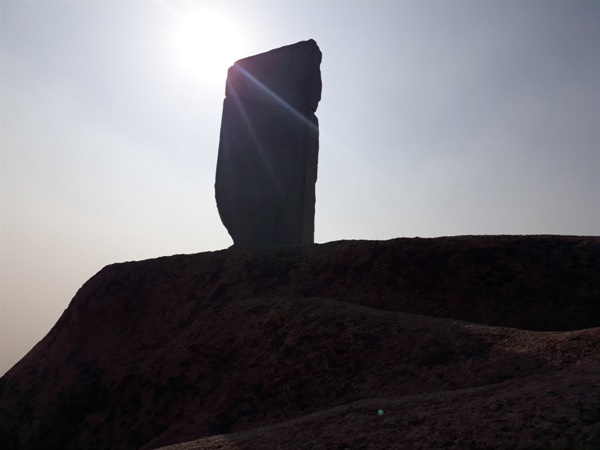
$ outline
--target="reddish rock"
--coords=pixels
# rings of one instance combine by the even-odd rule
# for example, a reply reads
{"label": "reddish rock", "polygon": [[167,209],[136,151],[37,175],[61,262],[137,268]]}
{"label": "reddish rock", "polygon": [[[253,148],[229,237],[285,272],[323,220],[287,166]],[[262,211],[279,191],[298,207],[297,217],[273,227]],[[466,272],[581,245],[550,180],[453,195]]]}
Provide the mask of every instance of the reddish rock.
{"label": "reddish rock", "polygon": [[531,376],[475,388],[446,391],[432,394],[400,397],[385,397],[358,401],[271,426],[259,427],[240,432],[214,436],[161,448],[161,450],[201,450],[356,449],[595,449],[599,448],[599,415],[600,393],[598,387],[598,373],[600,366],[598,364],[552,372],[546,375]]}
{"label": "reddish rock", "polygon": [[224,251],[109,265],[84,284],[52,331],[0,380],[0,433],[9,449],[149,449],[201,439],[174,447],[179,449],[438,448],[600,448],[600,276],[600,237],[483,236],[428,239],[399,239],[383,242],[353,241],[256,251]]}

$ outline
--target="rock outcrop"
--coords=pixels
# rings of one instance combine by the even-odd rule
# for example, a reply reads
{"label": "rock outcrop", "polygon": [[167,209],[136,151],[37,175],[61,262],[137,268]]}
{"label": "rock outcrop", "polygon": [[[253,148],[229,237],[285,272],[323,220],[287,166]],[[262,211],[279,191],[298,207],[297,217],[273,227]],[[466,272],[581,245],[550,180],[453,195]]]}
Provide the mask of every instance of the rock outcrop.
{"label": "rock outcrop", "polygon": [[237,247],[262,247],[314,243],[315,190],[318,156],[318,123],[315,112],[322,93],[320,72],[321,52],[314,40],[301,42],[237,61],[228,71],[221,129],[215,188],[217,205],[221,219]]}
{"label": "rock outcrop", "polygon": [[444,448],[600,449],[600,237],[484,236],[428,239],[397,239],[384,242],[348,241],[260,250],[230,250],[109,265],[84,284],[51,332],[0,380],[0,433],[5,449],[152,449],[166,445],[173,450]]}

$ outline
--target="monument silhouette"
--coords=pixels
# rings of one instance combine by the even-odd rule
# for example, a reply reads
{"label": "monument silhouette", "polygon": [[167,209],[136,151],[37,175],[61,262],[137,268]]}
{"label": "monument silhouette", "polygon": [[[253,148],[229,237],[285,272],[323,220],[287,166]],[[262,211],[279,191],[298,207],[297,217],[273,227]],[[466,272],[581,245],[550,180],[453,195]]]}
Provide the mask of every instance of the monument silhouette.
{"label": "monument silhouette", "polygon": [[309,244],[314,242],[315,187],[317,176],[319,142],[318,121],[315,112],[321,97],[322,85],[320,71],[322,55],[316,41],[308,40],[239,60],[228,71],[222,118],[215,187],[216,202],[221,219],[233,240],[235,247],[266,247],[284,245]]}

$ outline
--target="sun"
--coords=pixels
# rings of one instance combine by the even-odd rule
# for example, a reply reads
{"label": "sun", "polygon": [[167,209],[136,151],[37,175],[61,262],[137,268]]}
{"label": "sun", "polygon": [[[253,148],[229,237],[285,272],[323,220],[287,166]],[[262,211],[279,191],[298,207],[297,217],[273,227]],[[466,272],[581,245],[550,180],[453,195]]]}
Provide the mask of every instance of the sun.
{"label": "sun", "polygon": [[208,82],[224,82],[227,75],[227,69],[238,59],[244,57],[244,40],[239,27],[227,17],[217,12],[208,10],[197,10],[180,19],[175,43],[177,57],[187,73],[199,81]]}

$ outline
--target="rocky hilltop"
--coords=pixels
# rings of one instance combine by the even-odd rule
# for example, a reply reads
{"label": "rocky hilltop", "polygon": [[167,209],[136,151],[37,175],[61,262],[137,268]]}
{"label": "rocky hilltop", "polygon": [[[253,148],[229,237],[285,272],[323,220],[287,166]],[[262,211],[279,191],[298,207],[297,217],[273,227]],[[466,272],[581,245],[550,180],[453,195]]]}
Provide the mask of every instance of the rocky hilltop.
{"label": "rocky hilltop", "polygon": [[347,241],[259,250],[229,250],[108,265],[84,284],[50,333],[0,380],[0,432],[4,448],[17,449],[213,449],[321,449],[478,448],[600,449],[600,237],[529,236],[468,236],[464,237],[378,241]]}

